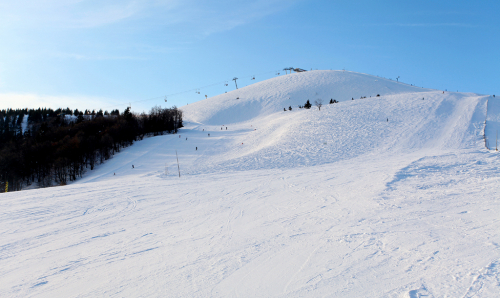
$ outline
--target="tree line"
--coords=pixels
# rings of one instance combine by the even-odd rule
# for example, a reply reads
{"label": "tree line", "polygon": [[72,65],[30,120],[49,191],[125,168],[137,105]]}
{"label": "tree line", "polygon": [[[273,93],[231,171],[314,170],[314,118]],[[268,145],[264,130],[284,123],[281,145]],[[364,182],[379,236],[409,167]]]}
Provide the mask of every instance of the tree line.
{"label": "tree line", "polygon": [[15,191],[20,190],[35,183],[40,187],[45,187],[57,185],[64,185],[69,181],[73,181],[83,176],[87,169],[93,170],[95,166],[104,162],[122,149],[147,136],[154,136],[166,133],[176,133],[183,125],[181,111],[175,107],[169,108],[162,108],[156,105],[149,113],[135,114],[130,112],[130,107],[121,113],[117,109],[109,113],[100,111],[60,109],[54,110],[45,108],[33,109],[8,109],[0,110],[0,192],[6,191],[5,187],[8,182],[8,191]]}

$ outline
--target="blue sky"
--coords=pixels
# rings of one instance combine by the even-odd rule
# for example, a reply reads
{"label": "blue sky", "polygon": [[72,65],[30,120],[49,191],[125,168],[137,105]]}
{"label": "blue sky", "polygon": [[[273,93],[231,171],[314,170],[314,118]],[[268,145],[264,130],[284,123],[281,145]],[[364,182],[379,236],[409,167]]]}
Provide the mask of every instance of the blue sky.
{"label": "blue sky", "polygon": [[[500,1],[345,1],[249,0],[245,1],[151,0],[136,1],[128,0],[18,0],[0,2],[0,108],[69,107],[73,109],[124,109],[130,102],[135,112],[147,111],[154,105],[181,106],[234,89],[233,77],[238,77],[238,87],[276,76],[276,72],[290,66],[308,69],[343,69],[386,77],[429,88],[485,94],[500,94],[500,36]],[[166,104],[163,99],[166,94],[169,98]]]}

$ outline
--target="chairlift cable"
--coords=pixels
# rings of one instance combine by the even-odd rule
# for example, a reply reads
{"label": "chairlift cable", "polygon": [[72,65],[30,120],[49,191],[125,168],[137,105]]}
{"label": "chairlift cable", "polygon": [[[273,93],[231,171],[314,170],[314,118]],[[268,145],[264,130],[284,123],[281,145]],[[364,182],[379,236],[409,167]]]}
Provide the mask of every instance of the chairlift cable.
{"label": "chairlift cable", "polygon": [[[120,103],[103,107],[103,109],[120,106],[126,105],[129,106],[133,103],[138,103],[147,101],[156,100],[163,98],[175,96],[195,91],[196,93],[201,94],[199,90],[202,89],[222,84],[224,84],[224,86],[228,86],[227,80],[223,81],[222,81],[201,87],[191,89],[179,92],[151,98],[130,102]],[[279,71],[269,71],[261,73],[254,75],[248,76],[244,76],[241,78],[248,78],[253,79],[257,76],[273,73],[279,73]]]}

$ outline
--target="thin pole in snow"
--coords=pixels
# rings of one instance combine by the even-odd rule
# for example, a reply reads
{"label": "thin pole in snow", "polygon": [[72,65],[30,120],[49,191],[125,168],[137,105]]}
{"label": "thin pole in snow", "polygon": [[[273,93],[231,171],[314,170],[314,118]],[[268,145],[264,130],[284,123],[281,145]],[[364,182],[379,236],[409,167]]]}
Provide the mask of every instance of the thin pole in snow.
{"label": "thin pole in snow", "polygon": [[177,149],[176,151],[176,155],[178,167],[179,177],[181,177],[180,170],[179,162],[177,153]]}
{"label": "thin pole in snow", "polygon": [[239,78],[235,77],[232,79],[235,81],[236,89],[238,89],[236,80]]}

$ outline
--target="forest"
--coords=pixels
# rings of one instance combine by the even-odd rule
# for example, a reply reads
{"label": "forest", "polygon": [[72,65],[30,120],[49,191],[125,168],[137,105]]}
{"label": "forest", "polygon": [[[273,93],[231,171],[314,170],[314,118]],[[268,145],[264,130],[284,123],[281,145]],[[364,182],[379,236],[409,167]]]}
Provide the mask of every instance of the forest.
{"label": "forest", "polygon": [[127,108],[121,114],[117,109],[110,112],[90,110],[80,111],[67,108],[54,110],[45,108],[31,109],[8,109],[0,110],[0,192],[17,191],[30,186],[45,187],[63,185],[82,177],[87,170],[93,170],[95,166],[103,163],[122,149],[145,137],[177,132],[183,125],[181,111],[175,107],[169,108],[154,106],[149,113],[134,114]]}

